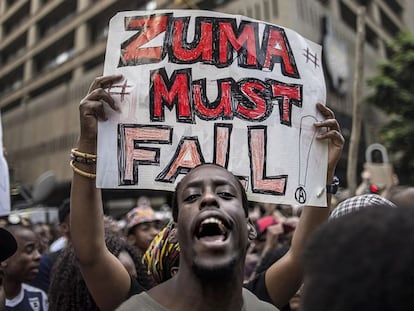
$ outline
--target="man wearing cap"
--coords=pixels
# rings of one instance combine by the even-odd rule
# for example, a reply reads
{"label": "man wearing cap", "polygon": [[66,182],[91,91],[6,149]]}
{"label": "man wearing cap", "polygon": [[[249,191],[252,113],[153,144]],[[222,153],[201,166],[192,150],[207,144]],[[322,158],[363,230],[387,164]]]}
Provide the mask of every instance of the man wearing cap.
{"label": "man wearing cap", "polygon": [[[15,239],[11,233],[3,228],[0,228],[0,262],[1,262],[12,256],[16,251],[17,249],[17,244]],[[5,300],[4,291],[0,289],[0,310],[1,310],[5,309],[3,308]]]}
{"label": "man wearing cap", "polygon": [[13,255],[1,261],[1,266],[3,273],[3,287],[5,298],[5,310],[31,310],[44,311],[48,310],[48,302],[46,293],[41,289],[34,287],[29,284],[39,272],[40,259],[38,235],[29,227],[19,225],[9,225],[6,229],[12,234],[16,241],[17,249]]}
{"label": "man wearing cap", "polygon": [[17,249],[17,244],[15,239],[11,233],[5,229],[4,228],[0,228],[0,262],[5,260],[14,254]]}
{"label": "man wearing cap", "polygon": [[329,216],[329,219],[335,219],[367,208],[378,207],[388,207],[393,208],[398,207],[394,203],[383,197],[377,194],[362,194],[364,195],[359,195],[351,197],[339,203]]}
{"label": "man wearing cap", "polygon": [[127,225],[126,226],[126,234],[128,242],[132,245],[134,245],[143,253],[144,253],[154,238],[159,232],[160,226],[160,219],[156,215],[153,209],[148,205],[139,205],[130,211],[126,216]]}

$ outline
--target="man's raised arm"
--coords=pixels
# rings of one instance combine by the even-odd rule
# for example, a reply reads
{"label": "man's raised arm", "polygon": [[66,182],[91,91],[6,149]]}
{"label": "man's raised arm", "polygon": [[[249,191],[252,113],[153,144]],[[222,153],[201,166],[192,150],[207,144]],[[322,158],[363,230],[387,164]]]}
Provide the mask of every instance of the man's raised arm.
{"label": "man's raised arm", "polygon": [[[302,261],[303,251],[308,238],[313,231],[328,218],[330,209],[331,198],[331,194],[327,194],[327,207],[322,207],[305,206],[295,231],[290,249],[287,254],[274,264],[266,271],[265,278],[266,287],[274,305],[280,308],[286,305],[301,286],[303,274]],[[344,139],[340,131],[340,127],[332,111],[325,106],[318,103],[317,107],[326,120],[315,123],[315,128],[326,128],[327,130],[321,134],[317,135],[317,140],[328,140],[329,148],[327,178],[326,180],[327,184],[332,184],[336,167],[341,155],[344,143]]]}
{"label": "man's raised arm", "polygon": [[96,78],[91,85],[87,95],[81,102],[79,107],[80,117],[80,135],[77,148],[73,149],[71,165],[73,170],[73,175],[71,191],[70,234],[85,282],[95,301],[101,310],[113,310],[126,299],[130,285],[130,276],[119,260],[109,252],[105,244],[104,229],[104,217],[100,190],[96,188],[96,161],[99,161],[99,156],[96,156],[97,144],[97,126],[98,120],[107,120],[103,105],[109,105],[112,109],[117,110],[113,98],[105,91],[105,87],[122,78],[122,76],[116,75]]}

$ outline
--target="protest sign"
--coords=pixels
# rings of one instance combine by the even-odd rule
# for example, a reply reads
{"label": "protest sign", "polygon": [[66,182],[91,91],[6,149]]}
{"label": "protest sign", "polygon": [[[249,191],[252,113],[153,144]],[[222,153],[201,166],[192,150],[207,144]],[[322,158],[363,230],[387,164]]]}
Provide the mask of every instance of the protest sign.
{"label": "protest sign", "polygon": [[4,155],[3,138],[2,129],[1,114],[0,117],[0,153],[1,151],[0,158],[0,216],[9,215],[11,207],[9,179],[9,172],[7,163]]}
{"label": "protest sign", "polygon": [[316,110],[316,102],[325,103],[326,92],[321,61],[321,47],[289,29],[241,16],[194,10],[162,10],[147,12],[139,11],[121,12],[114,16],[110,22],[104,69],[104,75],[123,74],[123,80],[106,88],[118,104],[122,112],[108,110],[109,120],[98,124],[98,140],[97,187],[116,188],[173,190],[176,183],[193,167],[201,163],[212,162],[225,167],[238,177],[245,187],[250,200],[290,204],[309,204],[321,206],[326,204],[325,190],[327,157],[327,144],[315,140],[316,133],[313,123],[324,118]]}

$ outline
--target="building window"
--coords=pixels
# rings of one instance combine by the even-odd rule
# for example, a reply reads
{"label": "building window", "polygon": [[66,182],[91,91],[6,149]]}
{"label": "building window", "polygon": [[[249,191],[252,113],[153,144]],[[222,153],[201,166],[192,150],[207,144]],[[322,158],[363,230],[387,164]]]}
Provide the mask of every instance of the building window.
{"label": "building window", "polygon": [[256,3],[254,6],[255,12],[255,18],[259,20],[261,20],[262,16],[261,18],[261,9],[260,4]]}
{"label": "building window", "polygon": [[356,22],[357,18],[355,13],[342,1],[340,3],[340,12],[341,18],[347,26],[349,26],[355,33],[356,29]]}
{"label": "building window", "polygon": [[69,22],[71,20],[76,16],[77,11],[77,7],[76,5],[77,1],[62,1],[60,5],[58,6],[41,20],[40,20],[38,24],[39,30],[39,34],[40,38],[44,37],[56,31],[60,28],[65,27]]}
{"label": "building window", "polygon": [[0,83],[0,96],[2,96],[10,92],[15,91],[21,87],[23,82],[23,66],[21,66],[17,68],[12,72],[1,78]]}
{"label": "building window", "polygon": [[269,0],[264,0],[263,4],[264,18],[265,21],[270,21],[270,5]]}
{"label": "building window", "polygon": [[278,0],[273,0],[272,3],[273,1],[272,6],[272,13],[273,17],[277,18],[279,14],[278,9]]}
{"label": "building window", "polygon": [[62,38],[57,42],[53,45],[52,45],[47,49],[35,56],[35,61],[37,73],[41,73],[56,68],[60,66],[74,57],[75,53],[74,42],[74,36],[73,32]]}
{"label": "building window", "polygon": [[[400,1],[394,0],[384,0],[384,1],[390,9],[392,11],[399,17],[401,17],[402,16],[403,8],[400,4]],[[411,1],[413,0],[409,0],[407,1]]]}
{"label": "building window", "polygon": [[400,30],[399,28],[391,19],[383,10],[380,10],[381,25],[382,25],[384,29],[388,34],[395,37]]}
{"label": "building window", "polygon": [[249,5],[249,7],[247,7],[246,13],[247,17],[251,17],[252,19],[253,15],[252,9]]}
{"label": "building window", "polygon": [[377,48],[379,47],[378,38],[377,34],[368,26],[366,24],[365,31],[366,40],[372,47]]}
{"label": "building window", "polygon": [[330,1],[331,0],[318,0],[322,5],[327,6],[329,5]]}
{"label": "building window", "polygon": [[27,22],[30,15],[30,4],[31,3],[27,2],[26,3],[22,5],[11,15],[3,22],[3,31],[6,36],[22,28]]}

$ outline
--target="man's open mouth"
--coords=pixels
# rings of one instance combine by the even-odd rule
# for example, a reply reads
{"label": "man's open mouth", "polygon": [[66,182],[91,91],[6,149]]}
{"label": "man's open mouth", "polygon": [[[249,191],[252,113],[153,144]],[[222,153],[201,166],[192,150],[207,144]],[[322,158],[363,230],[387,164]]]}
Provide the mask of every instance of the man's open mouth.
{"label": "man's open mouth", "polygon": [[227,238],[229,230],[224,221],[219,218],[215,217],[209,217],[201,221],[201,222],[196,230],[196,237],[199,239],[215,240],[219,240],[223,241]]}

